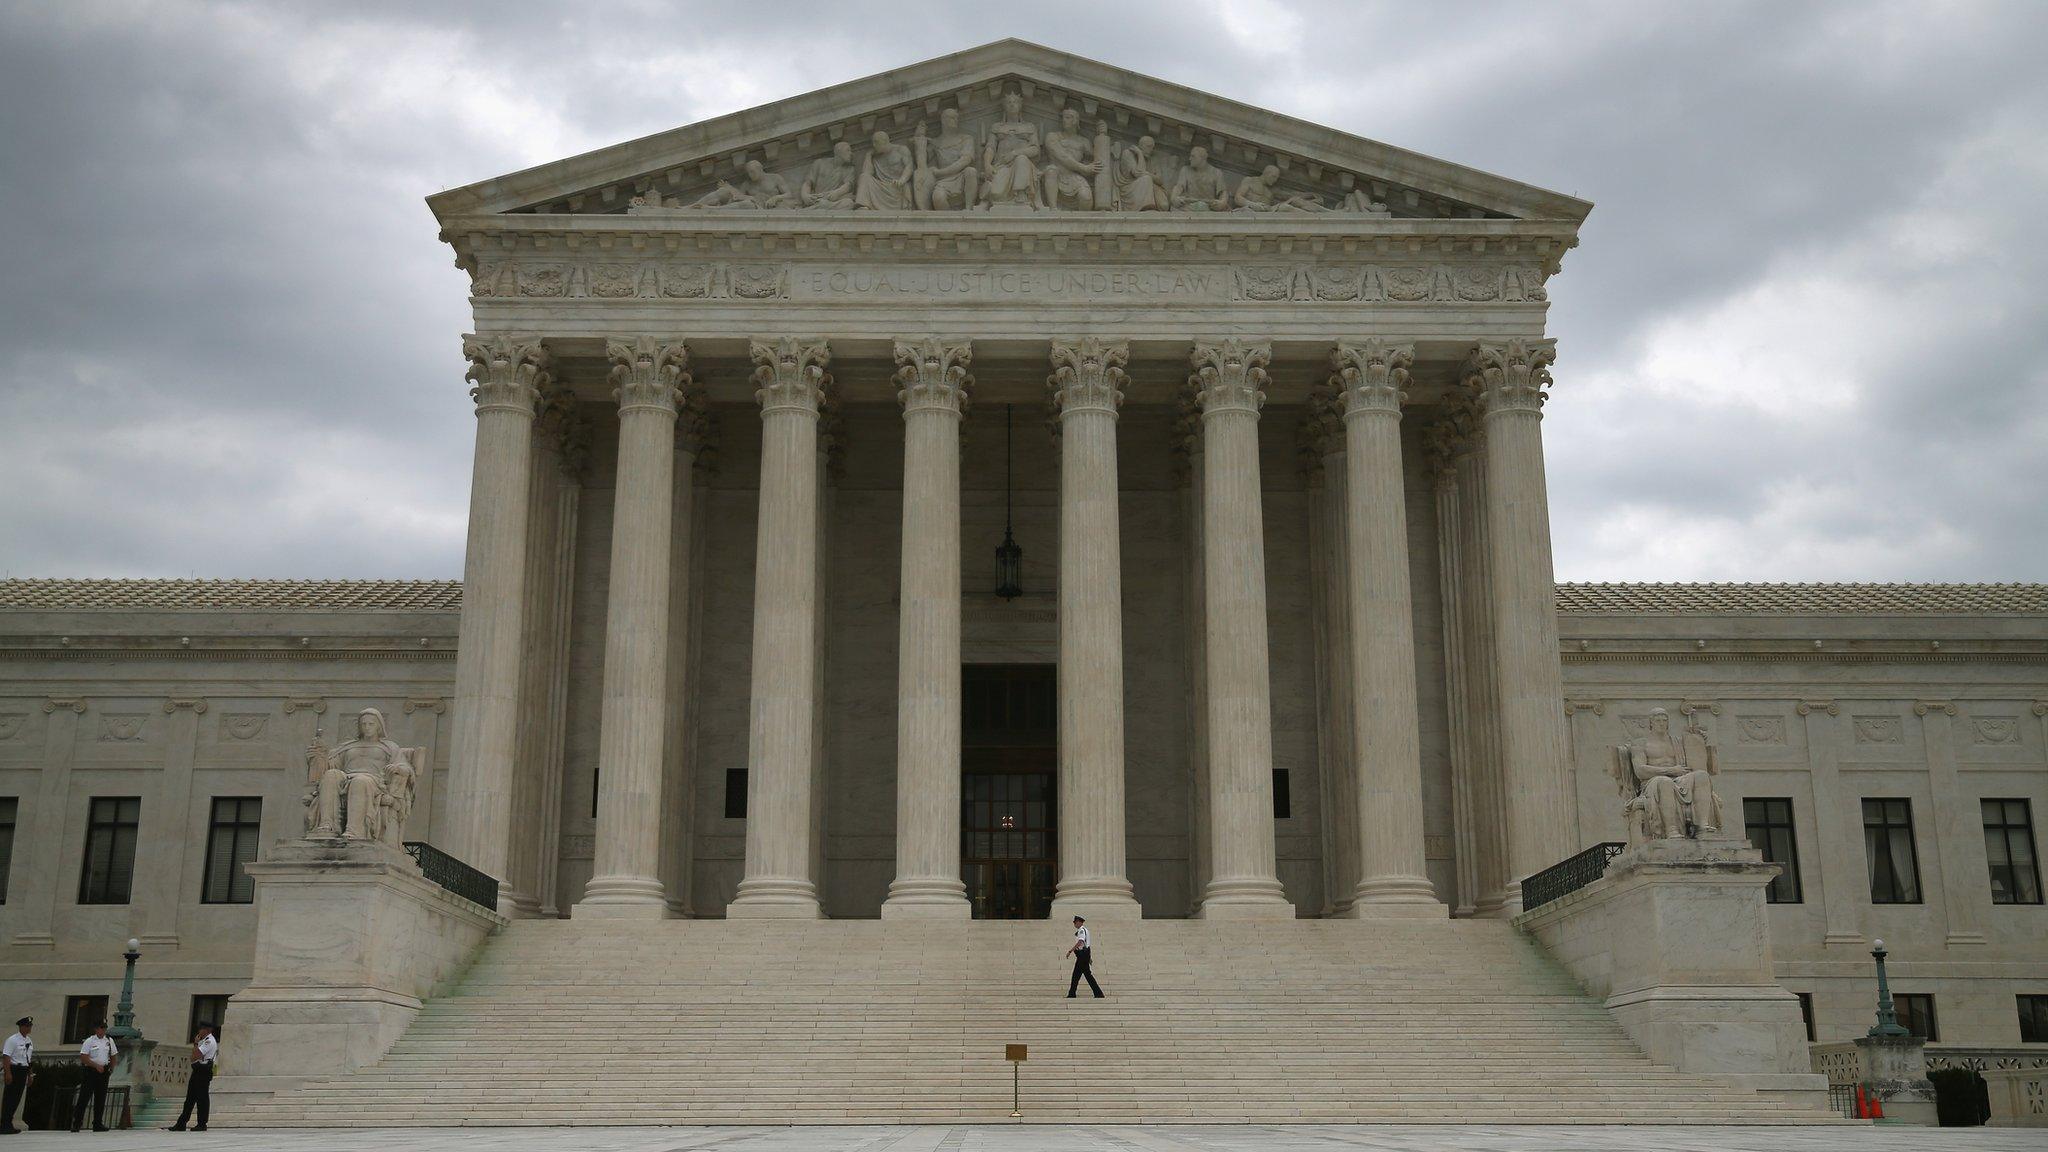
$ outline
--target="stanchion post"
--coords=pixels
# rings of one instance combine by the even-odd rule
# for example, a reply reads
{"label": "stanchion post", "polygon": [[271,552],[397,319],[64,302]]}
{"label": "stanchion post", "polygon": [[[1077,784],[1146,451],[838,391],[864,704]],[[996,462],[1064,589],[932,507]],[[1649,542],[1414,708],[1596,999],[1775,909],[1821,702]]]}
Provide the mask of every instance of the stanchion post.
{"label": "stanchion post", "polygon": [[1021,1065],[1028,1057],[1028,1046],[1023,1044],[1006,1044],[1005,1049],[1005,1058],[1012,1063],[1013,1073],[1013,1107],[1010,1114],[1011,1118],[1021,1118],[1020,1087],[1020,1075]]}

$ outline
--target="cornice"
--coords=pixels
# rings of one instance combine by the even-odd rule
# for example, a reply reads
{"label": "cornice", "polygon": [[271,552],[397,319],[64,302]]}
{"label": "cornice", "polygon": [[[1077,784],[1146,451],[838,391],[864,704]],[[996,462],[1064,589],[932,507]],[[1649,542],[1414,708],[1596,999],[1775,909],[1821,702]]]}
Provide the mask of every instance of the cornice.
{"label": "cornice", "polygon": [[308,662],[364,660],[371,661],[453,661],[457,655],[452,644],[442,648],[352,647],[283,647],[265,641],[243,646],[193,649],[144,646],[110,646],[80,647],[0,645],[0,661],[67,661],[71,662],[122,660],[153,661],[241,661]]}

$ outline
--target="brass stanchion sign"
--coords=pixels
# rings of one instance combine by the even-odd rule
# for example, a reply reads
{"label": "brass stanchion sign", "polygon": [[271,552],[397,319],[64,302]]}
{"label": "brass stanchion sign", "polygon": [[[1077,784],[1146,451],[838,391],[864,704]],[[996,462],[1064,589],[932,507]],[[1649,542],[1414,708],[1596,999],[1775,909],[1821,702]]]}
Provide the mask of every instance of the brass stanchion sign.
{"label": "brass stanchion sign", "polygon": [[1012,1063],[1013,1071],[1013,1107],[1010,1116],[1014,1118],[1021,1118],[1020,1093],[1020,1064],[1028,1059],[1028,1046],[1024,1044],[1005,1044],[1005,1059]]}

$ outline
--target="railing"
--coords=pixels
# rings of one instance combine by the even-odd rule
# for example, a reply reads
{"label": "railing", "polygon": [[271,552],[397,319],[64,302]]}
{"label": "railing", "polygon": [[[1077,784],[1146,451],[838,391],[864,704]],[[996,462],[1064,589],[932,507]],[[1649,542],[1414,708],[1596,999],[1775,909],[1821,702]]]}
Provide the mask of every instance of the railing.
{"label": "railing", "polygon": [[440,886],[452,894],[492,911],[497,909],[499,881],[424,842],[404,842],[404,849],[418,865],[425,879]]}
{"label": "railing", "polygon": [[1620,842],[1604,842],[1587,849],[1522,881],[1520,885],[1524,912],[1532,910],[1581,889],[1601,877],[1609,863],[1625,849],[1626,845]]}
{"label": "railing", "polygon": [[1847,1118],[1855,1118],[1855,1099],[1856,1085],[1852,1083],[1836,1084],[1831,1083],[1828,1088],[1829,1107],[1833,1111]]}

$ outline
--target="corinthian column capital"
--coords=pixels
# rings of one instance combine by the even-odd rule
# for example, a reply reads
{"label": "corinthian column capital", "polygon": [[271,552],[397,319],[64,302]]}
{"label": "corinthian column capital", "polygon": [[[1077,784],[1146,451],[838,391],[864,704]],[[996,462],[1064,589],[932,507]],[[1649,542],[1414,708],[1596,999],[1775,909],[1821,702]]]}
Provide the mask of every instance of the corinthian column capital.
{"label": "corinthian column capital", "polygon": [[794,409],[816,415],[831,378],[826,372],[831,356],[829,345],[824,339],[808,340],[784,337],[771,341],[751,341],[751,356],[757,366],[752,377],[757,389],[756,397],[765,415],[772,411]]}
{"label": "corinthian column capital", "polygon": [[609,375],[622,417],[630,411],[651,409],[674,416],[683,391],[691,383],[687,370],[687,353],[683,342],[666,342],[652,335],[607,340],[606,353],[611,365]]}
{"label": "corinthian column capital", "polygon": [[1393,413],[1398,416],[1413,361],[1413,344],[1390,344],[1376,337],[1357,343],[1339,343],[1331,354],[1331,385],[1340,391],[1344,417],[1367,412]]}
{"label": "corinthian column capital", "polygon": [[899,367],[894,377],[899,385],[898,398],[907,413],[926,410],[943,411],[956,416],[963,411],[973,381],[967,370],[973,358],[969,343],[949,344],[937,337],[929,337],[919,341],[897,341],[894,346],[894,354]]}
{"label": "corinthian column capital", "polygon": [[1552,378],[1549,369],[1555,358],[1556,342],[1548,339],[1533,341],[1511,340],[1499,345],[1480,344],[1466,370],[1467,385],[1480,393],[1485,412],[1514,410],[1540,411]]}
{"label": "corinthian column capital", "polygon": [[1124,398],[1123,389],[1128,380],[1123,366],[1128,362],[1129,346],[1125,341],[1107,341],[1091,336],[1071,341],[1053,340],[1050,359],[1055,369],[1046,381],[1055,416],[1063,420],[1069,414],[1088,410],[1105,412],[1114,418]]}
{"label": "corinthian column capital", "polygon": [[472,385],[471,394],[479,412],[491,410],[511,410],[532,417],[542,392],[549,382],[549,354],[538,336],[504,334],[489,336],[471,334],[464,337],[464,356],[470,362],[465,377]]}
{"label": "corinthian column capital", "polygon": [[1196,344],[1190,359],[1194,369],[1190,381],[1205,418],[1225,412],[1242,412],[1256,415],[1266,399],[1263,389],[1268,379],[1266,368],[1272,355],[1269,342],[1247,343],[1232,337],[1221,341]]}

